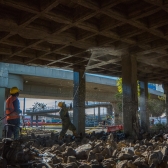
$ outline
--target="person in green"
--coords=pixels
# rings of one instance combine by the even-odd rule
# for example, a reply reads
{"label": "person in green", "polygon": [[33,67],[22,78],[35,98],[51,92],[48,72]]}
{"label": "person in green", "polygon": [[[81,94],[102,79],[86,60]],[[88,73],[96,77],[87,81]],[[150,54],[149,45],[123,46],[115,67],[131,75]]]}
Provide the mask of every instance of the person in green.
{"label": "person in green", "polygon": [[68,108],[67,108],[65,103],[63,102],[59,102],[58,105],[58,107],[62,108],[61,109],[59,113],[60,113],[60,117],[62,121],[62,129],[59,136],[59,140],[61,140],[64,136],[68,129],[72,131],[74,136],[76,136],[76,129],[75,127],[71,122],[68,111]]}

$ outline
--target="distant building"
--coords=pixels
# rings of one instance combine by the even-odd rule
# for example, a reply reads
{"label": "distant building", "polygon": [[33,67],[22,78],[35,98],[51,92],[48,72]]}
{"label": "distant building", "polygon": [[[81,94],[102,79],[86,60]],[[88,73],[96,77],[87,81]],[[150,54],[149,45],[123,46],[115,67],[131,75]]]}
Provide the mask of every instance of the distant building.
{"label": "distant building", "polygon": [[164,92],[163,88],[161,84],[156,84],[156,90],[162,92]]}

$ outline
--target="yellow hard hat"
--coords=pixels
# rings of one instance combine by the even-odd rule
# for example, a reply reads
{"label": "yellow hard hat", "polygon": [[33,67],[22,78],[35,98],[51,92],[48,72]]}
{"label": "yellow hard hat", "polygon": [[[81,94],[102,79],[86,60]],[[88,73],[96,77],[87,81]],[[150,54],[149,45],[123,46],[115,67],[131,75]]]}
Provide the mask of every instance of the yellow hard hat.
{"label": "yellow hard hat", "polygon": [[58,105],[58,107],[62,107],[63,106],[63,102],[59,102]]}
{"label": "yellow hard hat", "polygon": [[10,94],[15,94],[19,92],[20,90],[16,87],[12,87],[10,90]]}

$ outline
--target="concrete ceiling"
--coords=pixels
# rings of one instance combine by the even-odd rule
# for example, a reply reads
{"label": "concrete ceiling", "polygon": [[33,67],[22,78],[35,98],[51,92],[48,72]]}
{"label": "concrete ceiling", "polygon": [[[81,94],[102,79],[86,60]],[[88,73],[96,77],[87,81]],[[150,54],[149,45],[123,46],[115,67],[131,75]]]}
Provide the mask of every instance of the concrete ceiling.
{"label": "concrete ceiling", "polygon": [[113,76],[121,76],[121,57],[128,53],[136,55],[138,67],[138,79],[148,78],[149,82],[168,83],[168,2],[164,0],[89,0],[52,0],[48,1],[38,0],[0,0],[0,61],[5,62],[23,64],[59,67],[67,69],[84,66],[88,72]]}

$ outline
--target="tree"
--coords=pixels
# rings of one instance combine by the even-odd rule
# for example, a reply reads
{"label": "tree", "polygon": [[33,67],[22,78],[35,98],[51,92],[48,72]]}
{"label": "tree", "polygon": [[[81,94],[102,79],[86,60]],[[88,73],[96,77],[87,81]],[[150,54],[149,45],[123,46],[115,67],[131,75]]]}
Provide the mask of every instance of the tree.
{"label": "tree", "polygon": [[162,95],[164,96],[158,96],[158,99],[161,100],[165,101],[166,99],[166,95]]}
{"label": "tree", "polygon": [[164,113],[165,109],[165,102],[161,100],[157,99],[149,99],[147,103],[147,109],[150,115],[151,113],[153,117],[157,117],[158,118]]}
{"label": "tree", "polygon": [[[123,94],[122,85],[122,78],[119,78],[117,81],[117,85],[118,93],[115,94],[115,98],[117,102],[117,106],[119,114],[120,113],[122,113],[122,98]],[[137,83],[138,96],[140,96],[140,88],[138,80]]]}
{"label": "tree", "polygon": [[33,106],[32,104],[34,110],[42,110],[46,109],[47,105],[47,104],[42,103],[38,102],[35,102]]}
{"label": "tree", "polygon": [[[117,104],[119,111],[120,109],[121,117],[122,115],[122,99],[123,95],[122,84],[122,78],[120,78],[117,80],[117,84],[118,92],[115,96],[116,99],[118,103]],[[138,113],[135,114],[137,115],[133,115],[132,120],[132,127],[133,131],[132,134],[137,136],[138,138],[139,133],[139,129],[140,125],[139,124]],[[139,98],[140,95],[140,88],[138,80],[137,82],[137,92]]]}
{"label": "tree", "polygon": [[120,114],[122,111],[122,93],[118,93],[120,92],[117,93],[114,95],[115,99],[117,102],[117,110]]}

